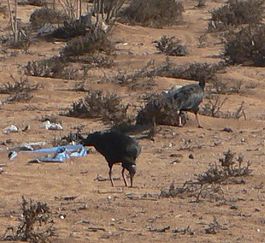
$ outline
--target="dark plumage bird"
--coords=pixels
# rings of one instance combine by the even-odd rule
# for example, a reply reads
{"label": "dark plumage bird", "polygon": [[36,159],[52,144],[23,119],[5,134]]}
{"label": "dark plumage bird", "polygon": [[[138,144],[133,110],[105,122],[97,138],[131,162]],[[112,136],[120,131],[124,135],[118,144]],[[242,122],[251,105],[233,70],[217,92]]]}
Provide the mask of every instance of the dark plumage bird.
{"label": "dark plumage bird", "polygon": [[94,146],[96,150],[104,156],[108,163],[109,167],[109,176],[112,186],[114,186],[112,175],[112,168],[115,163],[121,163],[122,167],[122,176],[126,187],[127,183],[124,173],[126,168],[129,173],[130,177],[131,187],[133,186],[133,178],[136,172],[136,160],[139,155],[141,151],[141,148],[137,141],[129,136],[115,131],[106,131],[104,132],[97,132],[90,134],[85,138],[81,139],[81,144],[88,146]]}
{"label": "dark plumage bird", "polygon": [[[166,96],[173,101],[176,106],[177,110],[179,114],[183,111],[186,111],[194,113],[197,121],[198,127],[202,127],[201,126],[199,122],[197,114],[199,110],[199,106],[203,100],[204,95],[205,81],[200,81],[200,82],[196,84],[192,84],[184,86],[181,87],[174,90],[171,90]],[[179,126],[182,126],[181,116],[179,116]]]}

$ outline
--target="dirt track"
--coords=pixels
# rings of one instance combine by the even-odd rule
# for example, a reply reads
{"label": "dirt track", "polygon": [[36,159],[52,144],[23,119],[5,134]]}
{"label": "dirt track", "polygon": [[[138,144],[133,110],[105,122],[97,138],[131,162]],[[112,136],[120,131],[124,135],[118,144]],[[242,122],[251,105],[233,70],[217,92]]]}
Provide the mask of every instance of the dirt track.
{"label": "dirt track", "polygon": [[[94,151],[87,158],[71,159],[61,164],[28,164],[29,156],[20,154],[13,162],[8,160],[6,146],[1,146],[0,164],[5,164],[4,173],[0,174],[0,236],[4,233],[8,225],[18,225],[19,209],[22,195],[37,200],[47,202],[53,211],[57,236],[51,242],[94,242],[98,241],[117,242],[250,242],[265,242],[265,191],[263,187],[264,179],[265,114],[264,105],[265,99],[264,68],[233,66],[226,69],[226,73],[222,74],[222,79],[242,81],[242,89],[239,94],[229,95],[223,110],[234,111],[244,100],[247,120],[221,119],[199,116],[204,129],[198,129],[193,114],[184,128],[161,126],[154,142],[147,139],[139,140],[143,148],[138,161],[138,171],[135,178],[135,188],[124,188],[121,178],[119,165],[114,167],[114,176],[118,177],[115,188],[111,188],[109,180],[101,182],[96,180],[98,174],[107,178],[108,167],[103,157]],[[85,94],[81,92],[69,91],[77,81],[30,77],[28,78],[43,85],[43,89],[34,92],[34,98],[28,103],[20,103],[0,105],[1,113],[0,130],[12,124],[22,127],[29,123],[31,127],[30,131],[5,135],[0,132],[0,141],[12,140],[12,146],[27,142],[46,141],[50,143],[57,137],[65,135],[81,124],[85,126],[85,131],[97,130],[106,128],[100,120],[70,118],[58,115],[65,108]],[[153,58],[158,63],[166,59],[162,54],[158,54],[152,43],[165,34],[179,38],[188,46],[190,53],[185,57],[172,57],[171,60],[179,64],[190,63],[195,61],[206,62],[217,62],[221,60],[217,57],[223,47],[215,34],[209,34],[205,48],[198,48],[198,38],[206,31],[209,10],[220,5],[217,0],[208,4],[206,8],[200,9],[194,8],[194,1],[186,1],[183,24],[162,29],[155,29],[117,24],[111,38],[120,43],[116,45],[118,55],[115,58],[115,65],[111,72],[121,69],[134,70]],[[198,203],[192,203],[190,198],[182,198],[158,199],[149,195],[160,193],[161,188],[169,187],[173,180],[178,186],[207,169],[209,163],[216,162],[229,147],[233,152],[244,154],[245,160],[251,162],[252,176],[244,177],[244,184],[223,185],[223,190],[226,199],[225,203],[203,200]],[[57,54],[64,43],[37,41],[30,47],[28,55],[21,52],[14,56],[10,55],[11,50],[1,51],[0,76],[0,85],[12,80],[9,74],[19,77],[19,68],[30,60],[45,59]],[[144,94],[146,90],[136,90],[132,91],[114,84],[96,84],[92,78],[103,73],[100,69],[90,70],[86,83],[88,87],[110,90],[124,97],[124,101],[137,102],[140,95]],[[64,131],[48,131],[41,128],[40,118],[45,115],[57,115],[63,125]],[[175,84],[190,83],[187,80],[156,78],[153,91],[158,92]],[[214,216],[223,227],[215,234],[206,234],[205,229],[213,220]],[[33,10],[30,6],[19,7],[20,17],[26,21]],[[172,233],[174,228],[187,228],[189,225],[194,234]],[[1,18],[1,30],[7,23],[7,19]],[[72,201],[63,200],[67,196],[78,196]],[[222,131],[226,126],[234,131],[230,133]],[[179,162],[172,164],[174,156],[179,156]],[[150,197],[141,198],[146,192]],[[93,232],[90,227],[100,228]],[[168,227],[164,232],[155,232]],[[188,157],[193,153],[194,159]],[[248,88],[251,83],[254,88]],[[64,214],[64,219],[59,218]]]}

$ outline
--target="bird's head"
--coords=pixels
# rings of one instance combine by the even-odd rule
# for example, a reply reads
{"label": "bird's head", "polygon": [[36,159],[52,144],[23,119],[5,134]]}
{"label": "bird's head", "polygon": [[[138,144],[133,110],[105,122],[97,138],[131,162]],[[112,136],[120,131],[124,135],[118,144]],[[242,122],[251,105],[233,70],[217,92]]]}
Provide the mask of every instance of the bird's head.
{"label": "bird's head", "polygon": [[200,80],[199,82],[199,86],[204,90],[205,86],[205,80]]}
{"label": "bird's head", "polygon": [[136,164],[123,163],[122,165],[124,169],[125,168],[129,173],[130,177],[131,187],[133,186],[133,178],[136,173]]}
{"label": "bird's head", "polygon": [[81,144],[85,146],[94,146],[100,135],[100,132],[97,132],[89,134],[86,138],[84,137],[80,134],[80,144]]}

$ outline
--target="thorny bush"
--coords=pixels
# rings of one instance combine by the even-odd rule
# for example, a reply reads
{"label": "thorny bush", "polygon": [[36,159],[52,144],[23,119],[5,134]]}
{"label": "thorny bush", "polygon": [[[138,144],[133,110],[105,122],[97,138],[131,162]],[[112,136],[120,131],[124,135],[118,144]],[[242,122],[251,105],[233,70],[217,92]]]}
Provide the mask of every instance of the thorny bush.
{"label": "thorny bush", "polygon": [[236,26],[244,24],[257,24],[261,23],[264,16],[265,5],[265,0],[228,0],[227,4],[219,8],[212,11],[212,16],[210,22],[209,20],[208,29],[211,31],[227,30],[231,26]]}
{"label": "thorny bush", "polygon": [[74,102],[65,115],[74,117],[89,118],[100,118],[107,123],[118,124],[128,120],[128,116],[127,112],[128,108],[128,105],[123,105],[120,97],[115,94],[105,93],[99,90],[93,91],[88,91],[87,95],[82,99],[78,101]]}
{"label": "thorny bush", "polygon": [[146,1],[138,0],[133,0],[135,1],[130,1],[129,6],[123,11],[122,16],[124,20],[134,24],[141,24],[145,26],[159,27],[171,25],[178,23],[182,20],[182,15],[184,8],[182,2],[173,0],[144,0]]}

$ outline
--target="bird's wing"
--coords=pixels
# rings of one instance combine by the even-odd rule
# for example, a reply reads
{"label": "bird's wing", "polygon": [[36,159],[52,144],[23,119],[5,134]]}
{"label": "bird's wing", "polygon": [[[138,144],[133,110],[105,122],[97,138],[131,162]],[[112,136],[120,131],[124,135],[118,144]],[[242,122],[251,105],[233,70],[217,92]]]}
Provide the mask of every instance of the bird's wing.
{"label": "bird's wing", "polygon": [[173,98],[176,105],[179,110],[184,109],[184,110],[187,109],[188,110],[198,106],[202,102],[203,96],[203,91],[200,86],[196,84],[191,84],[193,85],[188,85],[183,87],[176,91]]}

